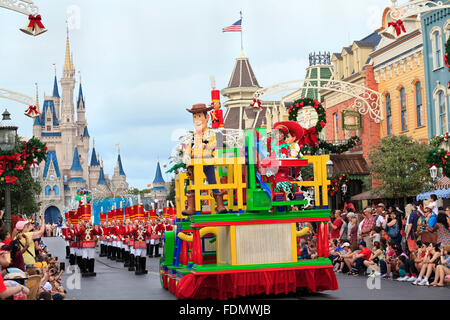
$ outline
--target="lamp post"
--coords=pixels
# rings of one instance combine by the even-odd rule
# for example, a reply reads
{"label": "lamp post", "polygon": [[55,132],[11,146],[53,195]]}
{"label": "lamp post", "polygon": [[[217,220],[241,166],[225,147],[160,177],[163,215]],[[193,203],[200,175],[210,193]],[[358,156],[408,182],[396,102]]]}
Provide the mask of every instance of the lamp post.
{"label": "lamp post", "polygon": [[348,188],[346,184],[344,183],[341,188],[341,189],[342,190],[344,197],[347,192]]}
{"label": "lamp post", "polygon": [[[3,118],[0,124],[0,151],[11,151],[15,148],[16,144],[16,139],[18,127],[13,124],[10,117],[10,113],[5,109],[4,113],[2,114]],[[7,231],[11,232],[11,208],[10,187],[8,183],[5,183],[5,225]]]}
{"label": "lamp post", "polygon": [[[35,161],[30,167],[30,172],[31,176],[35,183],[38,180],[40,172],[40,168],[39,166]],[[37,217],[35,213],[34,219],[37,221]],[[34,197],[37,198],[37,196]]]}
{"label": "lamp post", "polygon": [[333,177],[334,173],[334,163],[330,160],[326,162],[326,165],[327,177],[329,180]]}
{"label": "lamp post", "polygon": [[430,175],[433,180],[434,181],[435,181],[437,177],[438,169],[434,164],[430,169]]}

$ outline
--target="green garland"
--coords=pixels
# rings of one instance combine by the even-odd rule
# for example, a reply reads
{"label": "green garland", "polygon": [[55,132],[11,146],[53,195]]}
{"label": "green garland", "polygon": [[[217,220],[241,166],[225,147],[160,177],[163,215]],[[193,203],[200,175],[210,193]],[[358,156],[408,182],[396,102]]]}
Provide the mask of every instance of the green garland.
{"label": "green garland", "polygon": [[330,154],[341,154],[350,150],[357,145],[361,143],[361,139],[356,136],[349,138],[345,144],[336,145],[329,143],[325,141],[319,140],[319,146],[313,147],[306,145],[301,149],[301,154],[306,154],[315,155],[319,153],[319,151],[326,151]]}

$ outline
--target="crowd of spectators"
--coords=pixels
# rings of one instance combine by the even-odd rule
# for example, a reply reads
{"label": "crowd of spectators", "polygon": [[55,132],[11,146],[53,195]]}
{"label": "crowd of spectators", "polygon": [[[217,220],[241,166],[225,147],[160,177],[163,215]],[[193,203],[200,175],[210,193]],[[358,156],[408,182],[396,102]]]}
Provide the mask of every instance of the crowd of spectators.
{"label": "crowd of spectators", "polygon": [[352,208],[345,207],[343,211],[339,210],[332,212],[329,228],[330,232],[330,246],[329,257],[333,264],[335,272],[339,272],[357,276],[365,273],[372,277],[376,276],[399,281],[408,281],[415,285],[442,287],[450,282],[450,207],[438,209],[436,196],[432,194],[426,207],[410,204],[402,210],[397,206],[386,206],[382,203],[372,205],[361,212],[357,212]]}
{"label": "crowd of spectators", "polygon": [[59,263],[58,257],[52,257],[42,239],[46,231],[46,227],[43,216],[40,217],[40,224],[34,223],[30,221],[21,219],[12,226],[11,234],[6,228],[0,213],[0,265],[1,269],[0,278],[0,300],[63,300],[66,296],[66,292],[64,288],[61,284],[61,275],[63,274],[65,267],[64,263]]}

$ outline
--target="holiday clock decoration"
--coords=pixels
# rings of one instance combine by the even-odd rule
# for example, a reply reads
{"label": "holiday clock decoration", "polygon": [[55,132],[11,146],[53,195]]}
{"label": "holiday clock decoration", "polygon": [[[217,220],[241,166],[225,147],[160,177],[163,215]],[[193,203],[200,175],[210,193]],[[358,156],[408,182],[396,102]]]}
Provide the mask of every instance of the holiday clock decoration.
{"label": "holiday clock decoration", "polygon": [[292,105],[289,110],[289,120],[298,122],[305,130],[302,143],[309,146],[314,147],[319,143],[317,136],[322,131],[326,124],[326,115],[325,110],[319,101],[308,98],[304,98],[296,101]]}
{"label": "holiday clock decoration", "polygon": [[303,154],[308,154],[312,155],[317,154],[320,150],[324,150],[330,153],[339,154],[346,152],[353,148],[362,141],[356,136],[352,137],[342,144],[334,144],[323,141],[318,138],[319,133],[322,131],[326,124],[326,113],[324,108],[319,101],[308,98],[296,100],[289,109],[289,120],[296,121],[304,128],[305,132],[303,139],[298,143],[304,146],[299,150]]}

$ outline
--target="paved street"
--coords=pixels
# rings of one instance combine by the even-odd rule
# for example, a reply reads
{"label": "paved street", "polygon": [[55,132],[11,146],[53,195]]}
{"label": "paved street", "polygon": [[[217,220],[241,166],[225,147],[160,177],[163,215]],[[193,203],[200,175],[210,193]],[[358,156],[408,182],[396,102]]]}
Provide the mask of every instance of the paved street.
{"label": "paved street", "polygon": [[[147,259],[147,265],[148,275],[135,276],[134,272],[130,272],[123,268],[123,264],[103,258],[96,257],[96,277],[88,278],[82,278],[80,289],[69,290],[66,285],[67,275],[63,275],[63,284],[68,290],[68,299],[87,300],[174,300],[174,296],[166,290],[162,289],[160,285],[158,264],[159,258]],[[315,294],[304,294],[299,293],[286,296],[258,296],[257,299],[306,300],[338,300],[342,299],[353,300],[398,300],[450,300],[450,288],[417,287],[407,283],[380,279],[380,289],[367,289],[367,277],[357,277],[338,274],[339,290]],[[65,249],[64,241],[59,238],[45,238],[45,242],[53,256],[58,256],[60,261],[66,261],[66,267],[69,263],[65,259]]]}

